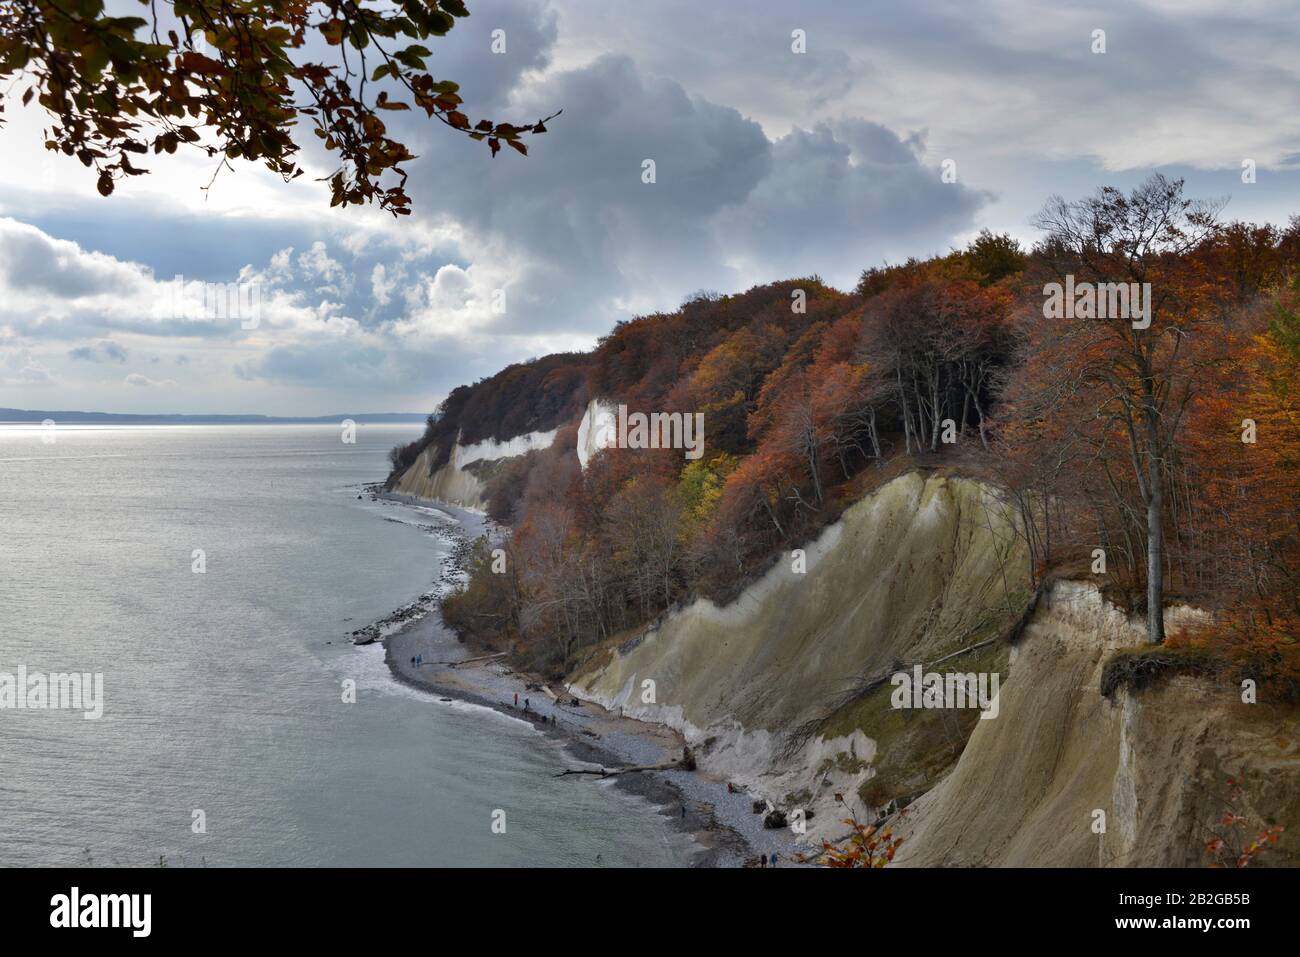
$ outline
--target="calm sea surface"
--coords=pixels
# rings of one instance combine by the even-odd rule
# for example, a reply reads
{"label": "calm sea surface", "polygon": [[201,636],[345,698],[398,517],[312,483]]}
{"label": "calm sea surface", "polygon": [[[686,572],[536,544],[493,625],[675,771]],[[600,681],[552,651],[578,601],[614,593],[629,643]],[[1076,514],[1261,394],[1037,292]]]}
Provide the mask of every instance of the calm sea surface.
{"label": "calm sea surface", "polygon": [[[393,682],[379,646],[352,647],[346,634],[402,606],[430,586],[445,548],[437,538],[401,521],[403,507],[357,500],[360,484],[382,478],[390,446],[414,438],[416,426],[360,425],[355,445],[343,444],[338,427],[269,426],[59,427],[48,444],[39,427],[0,427],[0,672],[103,672],[105,712],[97,722],[70,711],[0,709],[0,865],[309,865],[590,865],[661,865],[681,862],[650,806],[608,788],[550,777],[565,757],[529,727],[484,709],[443,703]],[[491,833],[495,809],[506,810],[506,834]],[[357,702],[342,702],[345,678],[357,682]],[[194,550],[204,551],[206,573],[192,571]],[[207,833],[194,833],[195,811],[203,811]]]}

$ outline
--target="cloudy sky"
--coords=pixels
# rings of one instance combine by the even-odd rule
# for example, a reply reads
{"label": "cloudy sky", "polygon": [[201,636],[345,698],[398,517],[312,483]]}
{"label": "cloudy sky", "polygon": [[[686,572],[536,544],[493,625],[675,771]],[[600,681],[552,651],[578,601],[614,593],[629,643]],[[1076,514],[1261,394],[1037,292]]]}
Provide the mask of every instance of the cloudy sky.
{"label": "cloudy sky", "polygon": [[[205,196],[213,165],[198,155],[165,158],[105,200],[78,163],[42,149],[43,113],[19,105],[22,83],[4,92],[9,122],[0,132],[0,407],[144,412],[312,414],[430,410],[451,386],[490,374],[508,362],[591,345],[620,318],[675,307],[694,290],[738,291],[760,282],[813,273],[846,290],[865,266],[946,251],[987,227],[1033,241],[1029,219],[1048,195],[1081,196],[1104,184],[1130,186],[1154,169],[1186,178],[1192,195],[1229,197],[1226,217],[1282,223],[1300,210],[1300,29],[1295,0],[1127,0],[1116,4],[959,0],[923,4],[698,0],[468,0],[472,16],[434,44],[433,73],[459,81],[474,115],[524,122],[564,109],[525,159],[508,150],[491,160],[484,147],[402,114],[397,133],[421,158],[409,168],[416,215],[400,222],[372,210],[329,210],[325,186],[309,174],[289,185],[249,165],[221,174]],[[241,283],[257,291],[260,320],[254,329],[204,303],[198,283]],[[306,161],[321,177],[333,167],[310,143]],[[491,53],[493,30],[505,30],[506,53]],[[1242,183],[1242,162],[1254,160],[1258,181]],[[655,183],[641,182],[645,159],[655,160]],[[1105,30],[1105,53],[1093,53],[1095,30]],[[804,31],[806,52],[794,52],[794,31]]]}

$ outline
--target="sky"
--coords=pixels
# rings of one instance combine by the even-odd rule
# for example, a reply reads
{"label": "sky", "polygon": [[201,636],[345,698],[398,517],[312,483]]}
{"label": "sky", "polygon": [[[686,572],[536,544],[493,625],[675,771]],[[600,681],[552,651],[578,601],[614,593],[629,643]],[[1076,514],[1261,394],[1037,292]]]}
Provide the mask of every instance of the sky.
{"label": "sky", "polygon": [[[311,172],[290,184],[248,163],[219,173],[200,153],[150,159],[149,170],[104,199],[78,161],[42,149],[45,114],[20,104],[22,81],[2,90],[8,122],[0,131],[0,407],[151,413],[256,413],[291,415],[432,410],[451,388],[548,352],[590,348],[621,319],[675,308],[695,291],[738,292],[760,283],[812,274],[850,290],[864,268],[961,247],[984,227],[1033,243],[1032,216],[1051,194],[1079,198],[1106,184],[1129,188],[1154,171],[1186,178],[1189,195],[1227,199],[1224,218],[1286,224],[1300,199],[1300,3],[1259,0],[1129,0],[1114,4],[963,0],[909,4],[835,0],[794,4],[764,0],[468,0],[472,16],[432,42],[431,72],[459,82],[471,115],[524,123],[563,110],[523,157],[504,149],[499,156],[413,114],[394,114],[393,133],[421,157],[409,166],[414,215],[399,222],[374,208],[329,209],[325,178],[335,166],[309,135],[301,160]],[[134,0],[110,0],[109,9],[139,10]],[[1242,182],[1246,161],[1254,163],[1255,182]],[[654,160],[654,182],[644,182],[645,160]]]}

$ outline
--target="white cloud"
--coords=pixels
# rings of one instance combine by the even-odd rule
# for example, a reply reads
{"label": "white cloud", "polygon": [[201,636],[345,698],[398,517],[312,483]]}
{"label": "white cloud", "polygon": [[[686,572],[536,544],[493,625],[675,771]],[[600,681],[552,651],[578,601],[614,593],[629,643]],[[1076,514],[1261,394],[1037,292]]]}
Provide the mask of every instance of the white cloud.
{"label": "white cloud", "polygon": [[47,301],[52,298],[65,301],[82,300],[108,300],[136,294],[148,286],[151,279],[148,271],[134,264],[120,262],[108,256],[83,249],[76,243],[50,237],[34,226],[5,217],[0,219],[0,285],[8,294],[8,300],[26,303]]}
{"label": "white cloud", "polygon": [[176,384],[174,380],[167,379],[163,380],[155,380],[139,373],[130,373],[123,379],[124,383],[132,387],[151,388],[166,388],[175,386]]}
{"label": "white cloud", "polygon": [[[588,347],[620,318],[676,305],[692,289],[730,290],[813,271],[844,287],[868,264],[943,250],[987,224],[1026,236],[1028,216],[1051,191],[1077,196],[1110,179],[1107,171],[1174,163],[1220,170],[1234,184],[1241,157],[1255,158],[1263,174],[1231,211],[1284,219],[1300,196],[1300,175],[1280,172],[1299,161],[1300,75],[1293,55],[1300,26],[1281,3],[1153,0],[1067,9],[1038,0],[907,5],[839,0],[801,6],[767,2],[744,8],[670,0],[608,12],[605,0],[497,0],[436,44],[440,72],[461,82],[472,114],[522,122],[565,109],[523,158],[506,149],[497,157],[413,115],[393,114],[389,128],[421,157],[410,169],[416,216],[398,221],[372,208],[329,209],[321,176],[335,163],[310,137],[302,158],[309,173],[289,185],[247,163],[203,193],[213,165],[202,155],[150,158],[152,171],[103,200],[80,163],[42,150],[42,113],[8,98],[0,167],[41,172],[0,182],[0,186],[0,404],[19,405],[33,387],[57,385],[69,406],[111,408],[154,390],[126,386],[121,365],[140,356],[190,364],[167,394],[210,411],[426,407],[451,387],[546,350]],[[201,282],[256,285],[260,312],[252,327],[213,312]],[[507,30],[509,55],[487,54],[490,30]],[[1107,54],[1087,51],[1092,28],[1107,28]],[[940,184],[937,164],[955,158],[959,183]],[[792,28],[807,30],[808,53],[790,51]],[[640,182],[645,158],[657,163],[657,183]],[[160,279],[180,273],[192,284],[179,290]]]}
{"label": "white cloud", "polygon": [[21,386],[44,385],[53,381],[50,371],[41,363],[35,359],[29,349],[21,348],[0,348],[0,384]]}
{"label": "white cloud", "polygon": [[315,241],[307,252],[300,254],[298,258],[299,269],[304,277],[322,280],[328,283],[335,283],[344,277],[344,273],[342,265],[328,254],[326,244],[321,241]]}
{"label": "white cloud", "polygon": [[371,272],[371,282],[372,294],[379,305],[385,305],[389,303],[397,275],[390,280],[387,269],[383,263],[376,263]]}

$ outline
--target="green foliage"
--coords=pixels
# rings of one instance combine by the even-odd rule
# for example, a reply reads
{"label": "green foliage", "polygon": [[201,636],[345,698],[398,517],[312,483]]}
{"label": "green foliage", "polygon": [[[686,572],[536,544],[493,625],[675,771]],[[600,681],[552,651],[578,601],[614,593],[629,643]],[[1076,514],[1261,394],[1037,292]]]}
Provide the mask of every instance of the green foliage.
{"label": "green foliage", "polygon": [[1008,234],[994,234],[983,228],[976,239],[969,244],[964,252],[964,257],[978,278],[981,285],[986,286],[996,282],[1003,278],[1023,271],[1028,261],[1018,242]]}
{"label": "green foliage", "polygon": [[[1274,312],[1268,324],[1268,334],[1280,349],[1294,360],[1300,361],[1300,272],[1291,279],[1286,295],[1279,297],[1274,306]],[[1284,384],[1284,394],[1289,391]]]}
{"label": "green foliage", "polygon": [[445,597],[441,604],[443,619],[451,628],[464,635],[470,635],[487,644],[495,640],[510,640],[517,630],[517,621],[513,618],[512,609],[516,603],[511,596],[516,583],[513,574],[509,573],[511,556],[507,554],[506,563],[507,573],[499,574],[492,571],[493,547],[485,535],[473,541],[464,566],[470,578],[465,586]]}
{"label": "green foliage", "polygon": [[721,454],[706,460],[698,460],[687,465],[682,471],[678,488],[686,513],[693,522],[700,526],[705,525],[712,517],[720,502],[727,477],[738,465],[738,457],[728,454]]}

